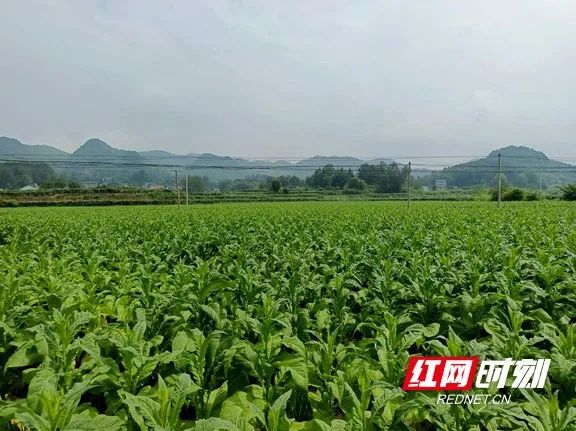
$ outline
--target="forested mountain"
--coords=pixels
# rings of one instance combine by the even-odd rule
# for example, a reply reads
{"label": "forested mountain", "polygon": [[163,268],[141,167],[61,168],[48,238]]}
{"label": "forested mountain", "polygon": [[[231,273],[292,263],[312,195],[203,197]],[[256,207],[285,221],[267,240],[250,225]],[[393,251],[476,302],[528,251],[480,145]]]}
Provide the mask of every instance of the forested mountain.
{"label": "forested mountain", "polygon": [[521,146],[508,146],[491,152],[487,157],[452,166],[436,172],[422,180],[433,187],[436,179],[445,179],[448,187],[464,187],[477,186],[494,187],[498,176],[498,155],[501,155],[503,178],[504,183],[514,186],[532,188],[546,188],[567,183],[576,182],[576,166],[550,159],[541,151]]}
{"label": "forested mountain", "polygon": [[52,159],[60,157],[66,157],[68,153],[53,147],[46,145],[27,145],[22,143],[16,139],[7,137],[0,137],[0,159],[5,160],[39,160]]}
{"label": "forested mountain", "polygon": [[174,165],[183,166],[191,162],[195,158],[200,155],[197,153],[191,153],[184,155],[180,155],[161,150],[151,150],[147,151],[142,151],[138,153],[145,159],[147,163],[162,165]]}
{"label": "forested mountain", "polygon": [[145,159],[137,152],[117,149],[99,139],[93,138],[87,141],[71,154],[71,159],[78,161],[90,161],[123,162],[144,163]]}
{"label": "forested mountain", "polygon": [[83,182],[106,182],[129,183],[139,183],[153,180],[154,175],[149,174],[140,175],[140,171],[147,170],[145,158],[135,151],[127,151],[114,148],[100,139],[91,138],[69,156],[68,162],[59,167],[62,172],[75,180]]}

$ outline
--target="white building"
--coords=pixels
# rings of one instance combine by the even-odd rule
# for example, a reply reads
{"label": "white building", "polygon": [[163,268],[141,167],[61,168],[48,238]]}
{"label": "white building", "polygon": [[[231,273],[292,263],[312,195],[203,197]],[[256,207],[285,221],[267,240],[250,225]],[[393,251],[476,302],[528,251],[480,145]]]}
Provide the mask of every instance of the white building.
{"label": "white building", "polygon": [[23,186],[25,187],[20,188],[20,191],[35,191],[39,189],[38,185],[36,183],[32,183],[34,184]]}

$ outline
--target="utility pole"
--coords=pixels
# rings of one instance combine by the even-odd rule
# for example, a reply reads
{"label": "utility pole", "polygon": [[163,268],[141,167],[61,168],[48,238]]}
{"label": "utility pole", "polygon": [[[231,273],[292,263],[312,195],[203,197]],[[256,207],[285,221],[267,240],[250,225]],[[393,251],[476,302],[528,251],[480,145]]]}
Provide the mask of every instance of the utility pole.
{"label": "utility pole", "polygon": [[184,168],[185,178],[185,184],[186,202],[187,207],[189,203],[189,187],[188,178],[187,167],[185,164]]}
{"label": "utility pole", "polygon": [[408,207],[410,207],[411,199],[411,161],[409,161],[408,166],[408,199],[407,204],[408,202]]}
{"label": "utility pole", "polygon": [[177,202],[179,209],[180,207],[180,196],[179,191],[178,174],[178,170],[176,169],[172,170],[175,172],[175,179],[177,198]]}
{"label": "utility pole", "polygon": [[502,192],[502,166],[501,155],[499,152],[498,157],[498,206],[499,208],[501,204]]}

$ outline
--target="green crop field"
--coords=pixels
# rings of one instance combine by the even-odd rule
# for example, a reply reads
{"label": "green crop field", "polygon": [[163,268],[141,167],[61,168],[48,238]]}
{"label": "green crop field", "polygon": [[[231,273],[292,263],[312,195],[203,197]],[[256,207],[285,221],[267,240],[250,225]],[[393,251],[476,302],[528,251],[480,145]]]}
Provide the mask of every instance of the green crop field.
{"label": "green crop field", "polygon": [[[401,202],[302,202],[286,203],[230,204],[185,207],[27,208],[0,209],[0,428],[16,430],[309,430],[567,430],[576,429],[576,206],[558,202],[506,203],[499,210],[494,204],[475,202],[416,202],[409,209]],[[510,394],[511,404],[438,405],[436,392],[401,390],[409,356],[478,356],[482,359],[552,359],[544,389],[489,388],[483,392]]]}

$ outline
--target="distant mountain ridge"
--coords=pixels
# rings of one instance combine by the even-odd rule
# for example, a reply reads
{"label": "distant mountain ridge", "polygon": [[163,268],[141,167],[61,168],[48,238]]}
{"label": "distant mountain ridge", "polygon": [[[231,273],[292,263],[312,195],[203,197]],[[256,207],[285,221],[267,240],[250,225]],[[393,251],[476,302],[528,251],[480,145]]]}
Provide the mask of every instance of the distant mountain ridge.
{"label": "distant mountain ridge", "polygon": [[188,165],[215,165],[245,167],[266,167],[291,166],[316,168],[328,164],[336,166],[355,168],[365,163],[377,163],[381,162],[392,163],[392,159],[385,159],[365,160],[354,157],[342,156],[322,156],[318,155],[292,162],[283,160],[270,161],[264,160],[252,160],[218,155],[211,153],[189,153],[184,155],[172,153],[164,150],[152,150],[138,151],[118,149],[97,138],[92,138],[88,140],[72,153],[68,153],[62,150],[46,145],[32,145],[24,144],[14,138],[0,137],[0,156],[10,156],[16,158],[21,155],[46,156],[62,156],[63,160],[69,155],[76,160],[83,158],[94,160],[94,157],[108,159],[128,159],[139,160],[143,163],[164,165],[168,164],[181,166]]}
{"label": "distant mountain ridge", "polygon": [[[169,183],[172,179],[172,168],[186,166],[190,175],[206,176],[215,180],[219,180],[263,176],[295,175],[302,178],[309,176],[319,167],[329,164],[347,169],[356,169],[365,163],[394,163],[392,159],[363,160],[355,157],[318,155],[293,162],[283,161],[249,160],[207,153],[192,153],[181,155],[162,150],[135,151],[118,149],[97,138],[89,139],[71,154],[47,145],[26,145],[14,138],[0,137],[0,160],[48,161],[56,171],[79,181],[102,181],[103,179],[138,184],[149,182]],[[423,178],[429,185],[433,185],[435,179],[446,179],[448,187],[492,186],[497,173],[498,153],[502,156],[505,182],[522,187],[542,187],[576,181],[576,166],[549,159],[542,151],[520,146],[509,146],[490,152],[486,157],[459,164],[437,171],[414,170],[414,174]]]}
{"label": "distant mountain ridge", "polygon": [[37,146],[24,144],[13,138],[1,137],[0,142],[0,159],[21,160],[36,160],[52,162],[54,169],[60,173],[82,182],[106,182],[112,180],[116,182],[172,182],[172,168],[187,166],[191,175],[206,176],[216,180],[243,178],[253,176],[268,176],[295,175],[303,178],[311,175],[316,168],[329,164],[336,166],[355,169],[367,161],[352,157],[332,156],[316,156],[295,162],[283,161],[249,160],[227,156],[222,156],[211,153],[189,153],[185,155],[176,154],[162,150],[133,151],[118,149],[97,138],[92,138],[88,140],[72,153],[68,153],[50,146]]}

